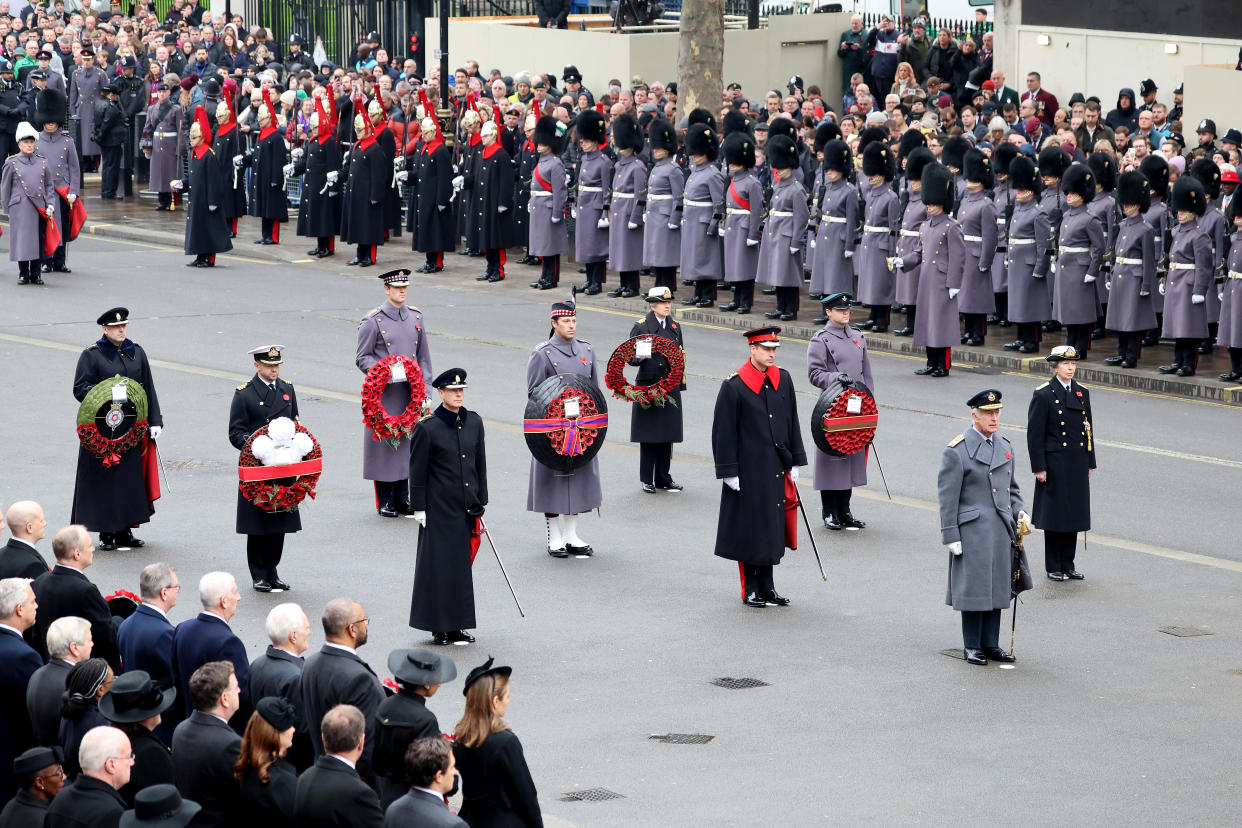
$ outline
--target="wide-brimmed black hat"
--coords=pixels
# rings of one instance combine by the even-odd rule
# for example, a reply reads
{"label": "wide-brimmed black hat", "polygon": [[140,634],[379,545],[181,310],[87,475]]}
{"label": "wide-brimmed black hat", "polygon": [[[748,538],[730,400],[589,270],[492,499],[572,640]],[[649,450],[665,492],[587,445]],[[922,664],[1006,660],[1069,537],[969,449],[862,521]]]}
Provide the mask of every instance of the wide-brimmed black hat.
{"label": "wide-brimmed black hat", "polygon": [[198,803],[183,799],[175,786],[171,784],[160,784],[144,788],[135,795],[133,809],[125,811],[120,817],[119,828],[180,828],[187,825],[202,808]]}
{"label": "wide-brimmed black hat", "polygon": [[420,648],[394,650],[390,653],[387,660],[388,669],[395,679],[403,684],[424,686],[442,684],[455,679],[458,670],[452,659],[437,653]]}
{"label": "wide-brimmed black hat", "polygon": [[494,666],[494,658],[490,656],[485,663],[471,670],[466,677],[463,688],[463,695],[466,695],[471,685],[476,681],[486,675],[494,673],[508,678],[512,672],[511,666],[499,665]]}
{"label": "wide-brimmed black hat", "polygon": [[171,706],[176,696],[176,687],[162,689],[144,670],[134,670],[116,676],[110,689],[99,699],[98,708],[103,717],[113,724],[125,724],[141,722],[163,712]]}

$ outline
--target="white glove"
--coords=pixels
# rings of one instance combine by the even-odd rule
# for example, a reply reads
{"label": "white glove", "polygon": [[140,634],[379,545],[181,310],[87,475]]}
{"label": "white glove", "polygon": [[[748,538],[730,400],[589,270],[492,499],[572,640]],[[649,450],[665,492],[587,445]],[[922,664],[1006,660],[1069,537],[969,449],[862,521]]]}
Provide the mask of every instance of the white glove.
{"label": "white glove", "polygon": [[571,207],[570,212],[570,217],[576,219],[577,219],[577,212],[576,207]]}
{"label": "white glove", "polygon": [[627,222],[627,228],[630,230],[635,230],[640,226],[634,222]]}
{"label": "white glove", "polygon": [[497,208],[498,212],[502,214],[508,211],[508,207],[503,205],[499,205]]}
{"label": "white glove", "polygon": [[789,248],[790,254],[796,255],[801,252],[801,248],[792,246]]}
{"label": "white glove", "polygon": [[726,233],[726,228],[723,224],[717,228],[716,235],[721,238],[725,237]]}
{"label": "white glove", "polygon": [[901,257],[893,257],[889,260],[894,270],[899,270],[904,268],[904,259]]}
{"label": "white glove", "polygon": [[1105,289],[1110,291],[1111,289],[1111,278],[1107,278],[1105,282]]}
{"label": "white glove", "polygon": [[[293,149],[291,153],[292,157],[295,161],[301,159],[304,155],[304,149],[300,147]],[[404,158],[398,159],[398,163],[403,163]]]}
{"label": "white glove", "polygon": [[812,239],[810,243],[810,248],[815,249],[817,245],[817,241],[816,239]]}
{"label": "white glove", "polygon": [[1148,297],[1150,296],[1150,292],[1148,291],[1140,291],[1139,296],[1143,298]]}
{"label": "white glove", "polygon": [[438,211],[442,211],[446,210],[448,205],[441,204],[436,206]]}
{"label": "white glove", "polygon": [[[405,156],[398,156],[394,161],[394,165],[396,169],[400,170],[404,169],[406,161]],[[294,150],[295,153],[300,152],[300,150]]]}
{"label": "white glove", "polygon": [[452,183],[453,190],[456,192],[461,191],[464,185],[464,176],[458,175],[453,178]]}
{"label": "white glove", "polygon": [[1033,528],[1031,524],[1030,516],[1023,510],[1020,510],[1018,516],[1018,524],[1019,528],[1025,527],[1025,531],[1029,533]]}
{"label": "white glove", "polygon": [[848,260],[854,256],[854,251],[850,250],[846,250],[848,251],[844,251],[844,258]]}
{"label": "white glove", "polygon": [[402,170],[397,172],[395,176],[396,180],[400,182],[404,182],[408,180],[408,171]]}
{"label": "white glove", "polygon": [[209,205],[208,210],[209,208],[209,212],[213,212],[217,210],[218,209],[218,205]]}
{"label": "white glove", "polygon": [[426,526],[426,511],[415,511],[412,516],[414,520],[418,523],[420,527],[425,528]]}
{"label": "white glove", "polygon": [[735,491],[740,491],[740,478],[736,476],[724,478],[724,484]]}
{"label": "white glove", "polygon": [[597,229],[606,229],[610,227],[610,220],[606,217],[601,217],[597,222]]}
{"label": "white glove", "polygon": [[46,209],[48,216],[54,218],[56,209],[54,204],[50,203],[46,205]]}
{"label": "white glove", "polygon": [[1085,274],[1083,280],[1083,284],[1090,284],[1096,282],[1096,277],[1089,274]]}
{"label": "white glove", "polygon": [[991,268],[987,266],[981,265],[979,271],[981,273],[990,273]]}
{"label": "white glove", "polygon": [[562,218],[558,217],[555,217],[551,218],[551,223],[554,224],[559,224],[562,220]]}
{"label": "white glove", "polygon": [[955,299],[960,292],[960,288],[948,288],[948,295],[950,300]]}
{"label": "white glove", "polygon": [[326,178],[327,182],[331,184],[335,184],[339,179],[339,171],[331,171],[327,173]]}
{"label": "white glove", "polygon": [[294,164],[291,163],[286,165],[282,169],[283,174],[286,178],[292,176],[296,168]]}
{"label": "white glove", "polygon": [[669,230],[674,231],[680,231],[680,224],[676,223],[671,223],[671,222],[667,225]]}
{"label": "white glove", "polygon": [[1192,304],[1196,305],[1205,303],[1205,295],[1196,294],[1191,297]]}
{"label": "white glove", "polygon": [[244,155],[239,154],[234,156],[232,160],[234,165],[238,167],[242,166],[244,159]]}
{"label": "white glove", "polygon": [[67,195],[67,201],[70,206],[77,200],[78,196],[71,193]]}
{"label": "white glove", "polygon": [[1055,260],[1050,263],[1050,273],[1055,274],[1057,271],[1057,264]]}
{"label": "white glove", "polygon": [[960,556],[962,553],[962,545],[960,541],[957,541],[947,544],[948,550],[955,556]]}
{"label": "white glove", "polygon": [[181,190],[184,185],[183,180],[178,179],[170,181],[170,187],[175,190]]}
{"label": "white glove", "polygon": [[799,478],[799,468],[795,466],[790,468],[789,474],[792,480],[796,483]]}
{"label": "white glove", "polygon": [[159,438],[159,437],[162,432],[162,426],[154,425],[149,427],[149,432],[150,438],[154,440]]}
{"label": "white glove", "polygon": [[747,247],[754,247],[759,245],[760,241],[757,239],[753,239],[747,238],[746,243]]}
{"label": "white glove", "polygon": [[1166,295],[1166,288],[1165,284],[1162,280],[1158,286],[1158,291],[1161,296]]}

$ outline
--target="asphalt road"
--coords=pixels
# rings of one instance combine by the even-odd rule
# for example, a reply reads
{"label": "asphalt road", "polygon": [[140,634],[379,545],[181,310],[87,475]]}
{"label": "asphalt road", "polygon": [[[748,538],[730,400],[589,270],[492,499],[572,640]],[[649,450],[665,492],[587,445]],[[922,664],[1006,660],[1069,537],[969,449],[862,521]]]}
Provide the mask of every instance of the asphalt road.
{"label": "asphalt road", "polygon": [[[1242,552],[1232,534],[1242,456],[1235,408],[1107,389],[1093,390],[1099,465],[1093,480],[1093,530],[1078,561],[1087,581],[1055,585],[1042,579],[1042,542],[1036,533],[1027,546],[1038,581],[1019,608],[1016,670],[972,667],[939,651],[960,647],[959,616],[943,604],[947,553],[939,544],[934,481],[941,449],[967,422],[966,398],[981,388],[998,387],[1007,402],[1001,431],[1014,440],[1025,495],[1032,486],[1022,426],[1033,377],[957,369],[944,381],[912,376],[919,361],[882,354],[872,359],[881,414],[877,445],[893,498],[888,501],[874,462],[853,511],[870,525],[861,533],[815,532],[829,580],[821,582],[806,543],[776,570],[776,582],[793,606],[751,611],[738,601],[736,566],[713,556],[719,489],[711,466],[710,420],[717,387],[747,356],[738,333],[688,323],[687,441],[676,448],[672,471],[686,492],[648,496],[639,490],[627,405],[614,400],[600,462],[605,498],[600,514],[583,517],[578,530],[597,550],[590,560],[548,558],[541,516],[524,511],[529,458],[521,433],[526,355],[548,332],[548,303],[563,293],[529,291],[536,269],[513,266],[504,285],[477,285],[475,261],[450,255],[446,273],[416,278],[409,297],[426,315],[435,370],[461,366],[471,375],[465,405],[483,415],[488,432],[489,521],[528,616],[520,619],[493,559],[483,551],[475,565],[479,643],[450,649],[462,673],[491,655],[515,668],[509,722],[521,737],[549,823],[595,826],[902,824],[1233,824],[1236,820],[1236,734],[1240,725]],[[264,614],[280,600],[297,600],[314,620],[328,599],[344,594],[361,601],[372,623],[363,656],[381,673],[389,649],[426,643],[429,637],[406,626],[417,526],[375,516],[370,485],[361,479],[360,374],[353,363],[356,320],[383,301],[379,271],[420,261],[382,249],[381,266],[365,272],[332,264],[282,265],[228,255],[214,271],[186,269],[179,249],[85,237],[70,248],[71,276],[52,275],[46,288],[18,287],[12,266],[0,286],[0,381],[7,390],[0,430],[6,450],[0,501],[33,498],[44,504],[52,531],[68,522],[76,452],[71,378],[79,351],[99,336],[95,316],[117,303],[131,308],[130,336],[149,353],[166,420],[160,443],[169,478],[141,551],[100,553],[88,574],[103,590],[136,589],[140,566],[160,558],[175,564],[186,587],[172,620],[193,615],[197,577],[220,567],[238,574],[245,596],[233,625],[255,656],[262,651]],[[244,540],[233,533],[237,455],[226,439],[232,389],[252,375],[248,348],[274,342],[287,347],[282,376],[298,388],[302,419],[324,445],[325,465],[316,500],[303,508],[303,531],[287,540],[282,576],[295,587],[287,596],[258,596],[245,583]],[[578,334],[606,358],[636,318],[597,296],[581,303]],[[786,341],[777,362],[793,374],[804,429],[815,399],[805,373],[805,342]],[[459,679],[429,704],[448,731],[462,711]],[[561,801],[565,793],[602,787],[620,796],[603,802]],[[649,737],[669,733],[710,735],[707,745],[664,744]],[[768,686],[728,691],[709,683],[719,677],[756,678]],[[814,516],[819,511],[808,468],[801,488]],[[1212,633],[1183,638],[1158,631],[1167,625]]]}

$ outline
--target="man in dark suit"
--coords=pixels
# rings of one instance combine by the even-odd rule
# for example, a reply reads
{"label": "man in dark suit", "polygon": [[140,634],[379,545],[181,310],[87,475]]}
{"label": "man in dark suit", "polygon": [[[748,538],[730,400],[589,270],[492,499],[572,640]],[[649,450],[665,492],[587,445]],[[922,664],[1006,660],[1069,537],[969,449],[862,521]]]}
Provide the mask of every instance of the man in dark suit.
{"label": "man in dark suit", "polygon": [[144,567],[139,576],[139,590],[142,601],[134,613],[122,622],[118,630],[118,644],[124,671],[143,670],[157,681],[173,677],[172,650],[174,627],[167,615],[176,604],[181,586],[175,569],[167,563],[159,562]]}
{"label": "man in dark suit", "polygon": [[95,547],[88,531],[82,525],[70,525],[59,530],[53,538],[53,552],[56,562],[51,571],[41,575],[31,584],[42,608],[35,625],[26,633],[28,642],[45,661],[48,656],[46,642],[47,630],[56,619],[71,615],[85,618],[91,625],[94,657],[105,658],[115,673],[121,671],[120,658],[116,643],[114,621],[107,604],[99,590],[82,572],[93,563]]}
{"label": "man in dark suit", "polygon": [[407,774],[412,782],[409,792],[394,802],[387,810],[384,821],[385,828],[414,825],[430,828],[459,828],[468,824],[449,810],[444,797],[455,793],[458,787],[458,776],[450,743],[441,735],[413,740],[407,751],[405,761]]}
{"label": "man in dark suit", "polygon": [[44,822],[45,828],[111,828],[117,826],[126,804],[118,792],[129,780],[133,759],[129,738],[123,731],[107,726],[98,726],[87,732],[83,739],[79,752],[81,772],[72,784],[65,787],[52,801]]}
{"label": "man in dark suit", "polygon": [[238,819],[240,814],[240,788],[231,768],[240,756],[241,740],[227,722],[239,711],[240,689],[233,665],[221,660],[200,665],[189,678],[188,687],[194,712],[175,729],[172,748],[176,785],[182,796],[200,804],[203,808],[191,824],[206,826],[226,825]]}
{"label": "man in dark suit", "polygon": [[322,727],[316,729],[324,753],[318,756],[313,767],[305,772],[298,780],[295,808],[296,821],[300,828],[379,828],[385,821],[377,794],[359,775],[356,767],[364,753],[368,723],[362,711],[352,705],[342,704],[332,708],[322,717]]}
{"label": "man in dark suit", "polygon": [[[229,573],[216,571],[205,574],[199,581],[199,596],[203,611],[195,618],[181,622],[175,629],[172,642],[172,658],[173,670],[185,715],[189,716],[193,709],[189,685],[190,678],[198,668],[209,662],[226,661],[232,664],[240,688],[242,713],[237,726],[244,728],[251,709],[248,681],[249,673],[249,661],[243,644],[230,628],[228,622],[234,615],[241,597],[234,579]],[[182,789],[182,794],[196,800]]]}
{"label": "man in dark suit", "polygon": [[302,695],[301,680],[304,663],[303,655],[308,648],[310,631],[307,616],[296,603],[286,603],[274,607],[267,616],[265,628],[271,642],[264,655],[258,657],[250,664],[249,679],[250,698],[256,700],[271,696],[283,698],[294,708],[296,717],[293,743],[286,757],[300,773],[313,763],[308,721]]}
{"label": "man in dark suit", "polygon": [[0,551],[0,579],[15,577],[34,579],[48,571],[47,564],[34,545],[43,538],[47,523],[41,506],[33,501],[20,501],[11,505],[4,516],[11,534],[9,541]]}
{"label": "man in dark suit", "polygon": [[12,797],[16,781],[13,776],[13,759],[27,748],[34,746],[35,739],[30,720],[26,712],[25,697],[28,683],[33,675],[42,665],[38,655],[23,639],[23,633],[36,622],[37,599],[28,579],[10,578],[0,581],[0,663],[5,666],[0,672],[0,806]]}
{"label": "man in dark suit", "polygon": [[315,756],[321,759],[325,752],[319,728],[315,726],[335,706],[345,704],[358,708],[364,716],[367,742],[357,766],[358,775],[374,789],[379,787],[372,766],[372,758],[378,708],[385,695],[376,674],[357,654],[356,650],[367,642],[368,619],[359,604],[348,599],[333,599],[326,607],[322,619],[326,641],[320,651],[309,658],[303,670],[301,686],[307,719],[311,724],[311,738]]}
{"label": "man in dark suit", "polygon": [[54,621],[48,630],[46,639],[50,660],[35,672],[28,683],[25,702],[38,744],[46,746],[61,745],[59,736],[61,696],[65,689],[66,678],[73,665],[92,657],[92,636],[89,622],[77,616],[65,616]]}

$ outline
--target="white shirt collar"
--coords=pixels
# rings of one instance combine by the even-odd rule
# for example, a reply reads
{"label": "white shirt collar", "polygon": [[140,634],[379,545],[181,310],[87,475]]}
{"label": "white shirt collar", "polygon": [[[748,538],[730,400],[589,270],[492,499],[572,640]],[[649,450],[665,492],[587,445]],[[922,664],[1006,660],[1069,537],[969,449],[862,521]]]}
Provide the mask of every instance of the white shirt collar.
{"label": "white shirt collar", "polygon": [[37,552],[37,549],[34,544],[22,538],[10,535],[10,539],[26,545]]}
{"label": "white shirt collar", "polygon": [[356,649],[348,646],[332,642],[325,642],[325,646],[337,648],[356,655]]}
{"label": "white shirt collar", "polygon": [[221,614],[215,611],[211,610],[202,610],[203,615],[204,614],[213,616],[220,620],[228,626],[228,620],[224,618]]}
{"label": "white shirt collar", "polygon": [[1057,376],[1057,380],[1067,392],[1071,390],[1071,384],[1063,381]]}
{"label": "white shirt collar", "polygon": [[350,760],[343,756],[338,754],[329,754],[327,755],[338,760],[345,764],[351,768],[356,770],[356,766],[355,762]]}
{"label": "white shirt collar", "polygon": [[426,793],[436,798],[441,801],[444,801],[444,797],[442,793],[433,790],[429,788],[417,786],[412,786],[413,789]]}
{"label": "white shirt collar", "polygon": [[986,443],[992,444],[992,437],[985,435],[972,423],[972,429],[974,429]]}
{"label": "white shirt collar", "polygon": [[143,606],[158,613],[167,620],[168,617],[166,611],[155,605],[151,603],[143,602]]}
{"label": "white shirt collar", "polygon": [[9,630],[18,636],[22,638],[22,632],[14,627],[0,622],[0,628]]}

